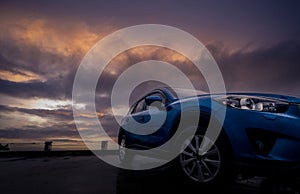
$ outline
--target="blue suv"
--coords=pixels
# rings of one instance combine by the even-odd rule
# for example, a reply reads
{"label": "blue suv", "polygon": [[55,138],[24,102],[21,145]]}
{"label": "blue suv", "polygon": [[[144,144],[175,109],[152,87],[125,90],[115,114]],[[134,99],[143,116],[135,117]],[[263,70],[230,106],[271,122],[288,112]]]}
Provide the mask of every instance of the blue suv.
{"label": "blue suv", "polygon": [[[200,112],[197,128],[193,137],[189,139],[178,156],[173,161],[178,169],[188,181],[195,182],[201,185],[208,186],[226,182],[234,175],[237,170],[246,170],[251,172],[276,175],[298,176],[300,165],[300,99],[295,97],[272,94],[246,93],[209,94],[197,91],[196,96],[193,91],[186,89],[159,88],[151,91],[137,101],[132,105],[119,130],[118,138],[119,148],[119,157],[121,162],[131,161],[133,156],[126,153],[126,148],[144,150],[155,148],[160,146],[169,141],[178,129],[180,119],[186,110],[196,110]],[[164,122],[157,130],[153,131],[149,128],[145,129],[137,129],[146,133],[138,134],[127,130],[123,125],[131,125],[131,122],[146,123],[153,119],[158,119],[155,114],[161,114],[163,111],[166,116]],[[218,122],[220,119],[218,114],[212,114],[214,108],[226,106],[226,114],[225,119],[222,123],[220,133],[215,141],[209,138],[205,135],[209,124],[209,120],[213,119]],[[181,106],[196,98],[198,106],[191,105]],[[155,107],[158,110],[151,115],[149,112],[151,107]],[[204,145],[209,145],[209,150],[203,150]],[[217,106],[212,106],[213,102]]]}

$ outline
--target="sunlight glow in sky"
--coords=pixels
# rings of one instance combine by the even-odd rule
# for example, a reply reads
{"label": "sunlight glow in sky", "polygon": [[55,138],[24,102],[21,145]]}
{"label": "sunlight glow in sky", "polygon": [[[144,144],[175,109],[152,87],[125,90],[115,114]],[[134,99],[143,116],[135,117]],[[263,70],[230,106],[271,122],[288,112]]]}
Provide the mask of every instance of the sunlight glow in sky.
{"label": "sunlight glow in sky", "polygon": [[[300,27],[299,23],[300,13],[300,1],[274,1],[270,2],[254,1],[245,2],[237,1],[200,1],[196,0],[178,1],[173,0],[144,2],[138,1],[74,1],[64,0],[59,3],[52,1],[38,1],[34,0],[24,1],[17,0],[13,1],[1,1],[0,8],[0,142],[8,142],[59,139],[63,141],[72,140],[81,141],[74,125],[72,107],[72,88],[76,70],[84,56],[95,43],[116,30],[133,25],[152,23],[174,26],[190,33],[201,41],[208,49],[216,60],[224,77],[227,91],[249,91],[286,94],[296,96],[300,96],[299,58],[300,54]],[[97,90],[95,101],[97,105],[97,117],[105,119],[104,125],[113,138],[118,128],[111,114],[110,105],[110,90],[115,80],[126,68],[135,63],[145,60],[161,60],[182,68],[188,76],[202,88],[201,79],[195,76],[192,66],[184,56],[172,51],[150,46],[135,48],[122,53],[113,60],[102,75],[103,83]],[[81,115],[87,119],[94,115]],[[81,104],[77,108],[88,106]],[[127,108],[120,106],[120,111]]]}
{"label": "sunlight glow in sky", "polygon": [[42,99],[35,99],[37,100],[32,99],[27,101],[27,106],[29,106],[24,108],[41,109],[43,109],[50,110],[62,108],[69,107],[69,109],[73,101],[69,100],[60,100]]}

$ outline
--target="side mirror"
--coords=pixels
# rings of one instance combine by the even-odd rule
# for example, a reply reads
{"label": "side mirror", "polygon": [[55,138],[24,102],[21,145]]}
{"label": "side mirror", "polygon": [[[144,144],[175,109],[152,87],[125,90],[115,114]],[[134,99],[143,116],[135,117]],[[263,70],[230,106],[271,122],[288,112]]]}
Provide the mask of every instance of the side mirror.
{"label": "side mirror", "polygon": [[145,102],[147,106],[149,106],[153,103],[156,102],[160,102],[161,104],[162,100],[160,96],[149,96],[145,98]]}

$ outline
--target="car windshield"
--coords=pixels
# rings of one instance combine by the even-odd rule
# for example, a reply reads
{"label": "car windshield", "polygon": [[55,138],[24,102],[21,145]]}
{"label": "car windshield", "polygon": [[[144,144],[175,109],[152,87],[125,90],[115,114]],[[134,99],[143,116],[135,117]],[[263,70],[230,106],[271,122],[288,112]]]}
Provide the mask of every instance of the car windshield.
{"label": "car windshield", "polygon": [[209,93],[204,91],[198,90],[189,89],[183,88],[167,88],[170,92],[175,98],[183,98],[192,96],[205,95]]}

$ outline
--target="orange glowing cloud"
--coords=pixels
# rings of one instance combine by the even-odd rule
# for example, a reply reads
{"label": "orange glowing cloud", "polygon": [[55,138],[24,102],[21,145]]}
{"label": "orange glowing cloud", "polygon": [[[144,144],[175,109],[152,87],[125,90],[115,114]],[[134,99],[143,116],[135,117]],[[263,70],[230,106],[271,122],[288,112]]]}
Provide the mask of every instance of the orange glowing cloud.
{"label": "orange glowing cloud", "polygon": [[100,28],[104,31],[94,32],[85,22],[81,21],[74,23],[61,23],[57,21],[53,21],[45,19],[25,19],[14,21],[7,27],[7,31],[14,41],[29,45],[34,46],[45,52],[62,55],[66,57],[71,56],[75,54],[80,54],[85,53],[99,40],[109,31],[115,28],[114,26],[107,26],[104,28]]}
{"label": "orange glowing cloud", "polygon": [[4,70],[0,70],[0,79],[6,80],[14,82],[28,82],[37,80],[42,81],[44,81],[44,79],[40,76],[32,72],[28,71],[23,71],[19,73],[12,72]]}
{"label": "orange glowing cloud", "polygon": [[146,60],[158,60],[167,62],[173,64],[177,63],[178,64],[185,64],[185,65],[189,63],[189,60],[184,56],[180,54],[179,53],[169,49],[156,46],[139,46],[141,47],[136,47],[128,50],[115,57],[107,67],[105,71],[110,74],[113,75],[117,75],[123,71],[128,65],[132,65],[138,62]]}
{"label": "orange glowing cloud", "polygon": [[44,51],[65,56],[70,56],[77,52],[86,52],[99,38],[97,34],[93,33],[88,30],[88,26],[84,23],[80,23],[76,26],[69,30],[65,29],[58,28],[52,24],[48,21],[40,19],[32,20],[28,20],[24,19],[18,24],[19,30],[15,31],[15,35],[18,40],[31,45],[35,46]]}

